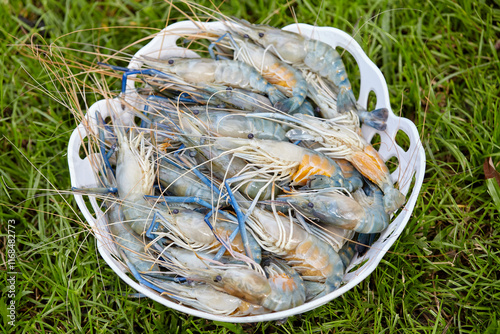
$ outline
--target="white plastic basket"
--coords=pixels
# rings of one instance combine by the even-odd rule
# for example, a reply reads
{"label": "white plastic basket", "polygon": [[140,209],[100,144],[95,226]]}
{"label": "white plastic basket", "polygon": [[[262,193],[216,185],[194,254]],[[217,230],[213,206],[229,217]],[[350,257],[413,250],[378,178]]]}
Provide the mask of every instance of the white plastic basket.
{"label": "white plastic basket", "polygon": [[[363,136],[370,142],[375,133],[380,134],[381,142],[379,153],[385,162],[395,156],[399,161],[398,167],[391,175],[394,182],[398,182],[402,193],[406,195],[413,183],[413,189],[404,206],[398,215],[364,256],[353,260],[344,277],[342,286],[328,295],[305,304],[288,310],[261,315],[242,317],[234,317],[214,315],[172,302],[162,297],[157,293],[141,285],[126,275],[127,269],[110,254],[117,254],[117,249],[111,240],[104,215],[93,197],[89,196],[95,216],[89,211],[82,195],[75,195],[76,202],[93,230],[97,240],[98,249],[101,255],[118,276],[137,291],[166,306],[188,314],[208,319],[227,322],[257,322],[281,319],[311,310],[336,298],[352,288],[367,277],[377,266],[384,255],[399,236],[410,218],[422,185],[425,169],[425,154],[420,141],[418,132],[414,124],[406,118],[397,117],[391,110],[387,85],[381,72],[370,60],[356,41],[343,31],[329,27],[316,27],[305,24],[292,24],[283,29],[298,32],[306,36],[346,49],[355,59],[360,70],[361,78],[360,93],[358,102],[366,107],[370,90],[375,93],[377,100],[376,108],[385,107],[390,111],[386,131],[381,132],[367,126],[362,127]],[[198,29],[192,22],[186,21],[172,24],[159,33],[133,57],[128,68],[139,69],[143,64],[135,57],[142,55],[161,58],[172,57],[198,57],[195,53],[176,46],[176,41],[180,36]],[[68,158],[72,187],[88,187],[97,184],[94,173],[91,168],[91,156],[81,160],[79,153],[83,140],[87,135],[87,129],[81,123],[73,132],[68,145]],[[88,109],[87,123],[95,129],[97,111],[105,118],[112,112],[124,112],[119,99],[98,101]],[[403,131],[409,137],[410,145],[408,151],[404,151],[395,141],[397,131]],[[204,23],[207,28],[225,29],[223,25],[217,22]],[[128,92],[133,95],[134,89],[133,80],[128,81]],[[123,115],[122,119],[126,119],[128,115]],[[349,271],[356,266],[356,271]],[[130,124],[133,119],[129,117]]]}

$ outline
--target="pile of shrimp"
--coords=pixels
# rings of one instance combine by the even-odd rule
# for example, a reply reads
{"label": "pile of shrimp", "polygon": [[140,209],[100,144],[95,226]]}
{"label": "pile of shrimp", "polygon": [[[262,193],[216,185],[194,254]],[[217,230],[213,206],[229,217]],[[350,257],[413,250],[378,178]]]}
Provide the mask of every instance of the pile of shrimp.
{"label": "pile of shrimp", "polygon": [[[123,110],[112,114],[110,122],[98,117],[101,161],[98,176],[101,187],[87,190],[102,194],[104,210],[122,261],[140,283],[181,304],[214,314],[241,316],[260,314],[293,308],[332,292],[340,286],[346,269],[356,253],[362,253],[390,223],[390,215],[404,204],[405,198],[393,185],[388,168],[377,152],[361,135],[360,123],[384,131],[387,118],[387,109],[367,111],[356,103],[341,57],[333,47],[320,41],[268,26],[251,24],[237,19],[224,19],[225,30],[201,29],[190,35],[183,35],[186,44],[197,45],[199,58],[172,58],[160,59],[144,56],[137,58],[144,66],[134,71],[107,63],[99,65],[123,75],[120,99]],[[132,91],[126,82],[133,78],[137,85]]]}

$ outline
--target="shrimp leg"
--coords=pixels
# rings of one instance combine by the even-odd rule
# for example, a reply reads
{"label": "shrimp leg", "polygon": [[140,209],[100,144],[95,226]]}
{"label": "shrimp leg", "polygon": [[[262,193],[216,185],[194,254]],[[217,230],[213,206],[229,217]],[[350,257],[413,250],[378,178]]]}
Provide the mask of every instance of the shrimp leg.
{"label": "shrimp leg", "polygon": [[218,39],[210,44],[208,48],[209,53],[212,59],[216,60],[223,59],[228,59],[228,58],[223,56],[215,55],[214,48],[217,47],[218,43],[222,41],[226,37],[230,39],[232,45],[237,47],[237,45],[232,36],[229,32],[225,32],[227,33],[222,34]]}
{"label": "shrimp leg", "polygon": [[[213,215],[213,206],[201,199],[196,197],[187,197],[165,196],[149,196],[148,194],[147,198],[151,198],[163,200],[167,203],[195,203],[203,206],[212,210],[203,218],[208,227],[214,232],[213,226],[208,219]],[[240,233],[242,237],[243,243],[247,256],[254,259],[252,248],[250,245],[244,224],[243,225],[239,224],[238,229],[245,232]],[[237,218],[230,214],[224,211],[221,210],[217,211],[225,217],[232,221],[240,221],[243,217],[243,213],[239,210],[241,218]],[[214,233],[214,234],[223,247],[228,248],[224,241],[219,239],[219,237]],[[234,240],[234,238],[237,234],[238,230],[231,232],[236,235],[230,240]],[[152,230],[155,228],[150,225],[150,229]],[[237,213],[238,216],[238,210],[234,209]]]}
{"label": "shrimp leg", "polygon": [[[256,69],[264,78],[283,92],[288,97],[276,103],[275,106],[279,110],[290,113],[302,113],[312,115],[314,114],[312,107],[305,99],[307,94],[307,82],[300,72],[271,54],[261,47],[248,41],[237,34],[227,33],[223,34],[208,48],[214,58],[213,48],[221,41],[227,37],[229,44],[223,45],[234,51],[234,59],[243,61]],[[217,35],[221,32],[215,32]]]}
{"label": "shrimp leg", "polygon": [[[211,180],[210,180],[195,167],[191,167],[190,170],[194,172],[197,177],[206,185],[212,189],[218,196],[221,196],[221,193]],[[248,236],[245,229],[242,229],[245,231],[241,234],[247,256],[253,258],[251,248],[248,240]],[[238,226],[232,233],[229,239],[231,241],[233,241],[237,234],[241,229],[242,224],[238,224]],[[219,251],[214,259],[214,260],[218,260],[224,253],[225,249],[223,244],[223,247]],[[205,218],[208,223],[208,218],[212,216],[214,211],[213,207],[210,207],[204,204],[200,204],[212,209]],[[233,206],[236,205],[235,210],[238,214],[239,211],[241,214],[241,210],[236,201],[232,202]],[[180,161],[185,164],[189,163],[182,159],[178,154],[174,153],[174,156]],[[226,181],[234,181],[235,177]],[[244,217],[245,221],[248,215],[248,214]],[[188,199],[190,197],[184,197],[184,199]],[[234,198],[231,191],[230,199],[232,194],[233,198]],[[235,217],[229,216],[233,219]],[[196,202],[199,204],[202,202]],[[179,198],[175,200],[180,200]]]}
{"label": "shrimp leg", "polygon": [[242,210],[237,202],[229,184],[234,179],[228,179],[224,182],[228,195],[229,199],[236,213],[239,229],[247,256],[252,257],[252,253],[250,247],[247,233],[245,223],[247,216],[243,214]]}
{"label": "shrimp leg", "polygon": [[[119,252],[121,257],[122,257],[131,273],[136,279],[139,283],[156,291],[161,294],[166,293],[170,297],[175,298],[173,299],[178,299],[178,298],[167,291],[149,282],[149,281],[142,277],[142,274],[138,271],[136,267],[125,254],[123,250],[120,249]],[[162,279],[180,283],[186,280],[182,278],[172,277],[162,277]],[[183,299],[179,299],[181,301]]]}

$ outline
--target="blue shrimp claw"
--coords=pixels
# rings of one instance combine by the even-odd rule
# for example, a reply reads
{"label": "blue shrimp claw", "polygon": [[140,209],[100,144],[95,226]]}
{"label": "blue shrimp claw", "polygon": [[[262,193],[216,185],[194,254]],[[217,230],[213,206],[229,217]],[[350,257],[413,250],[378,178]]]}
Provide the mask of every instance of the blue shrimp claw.
{"label": "blue shrimp claw", "polygon": [[239,49],[231,34],[228,32],[219,37],[218,39],[210,44],[208,48],[209,53],[212,59],[216,60],[223,59],[231,59],[226,57],[218,55],[215,55],[214,50],[217,46],[217,44],[225,38],[227,37],[230,41],[230,42],[235,48],[235,50],[239,50]]}
{"label": "blue shrimp claw", "polygon": [[227,193],[229,197],[229,201],[230,201],[236,213],[237,217],[238,225],[239,229],[242,239],[245,250],[248,257],[253,258],[247,233],[245,226],[245,222],[248,216],[247,216],[250,211],[245,216],[243,213],[239,205],[236,200],[232,191],[229,185],[230,182],[234,180],[228,178],[224,183],[226,187]]}
{"label": "blue shrimp claw", "polygon": [[127,87],[127,82],[128,76],[139,74],[144,75],[154,75],[165,78],[172,78],[172,76],[155,69],[133,70],[123,67],[108,64],[100,62],[98,64],[102,66],[106,66],[109,67],[114,70],[124,72],[123,76],[122,77],[122,83],[121,92],[125,94]]}
{"label": "blue shrimp claw", "polygon": [[[99,138],[99,144],[100,150],[104,163],[107,168],[104,168],[104,175],[106,175],[106,170],[111,170],[114,176],[114,172],[109,161],[109,159],[116,149],[117,139],[110,128],[106,125],[100,113],[101,112],[96,112],[98,128]],[[105,144],[106,138],[105,131],[109,132],[114,140],[115,141],[107,154],[106,152]]]}

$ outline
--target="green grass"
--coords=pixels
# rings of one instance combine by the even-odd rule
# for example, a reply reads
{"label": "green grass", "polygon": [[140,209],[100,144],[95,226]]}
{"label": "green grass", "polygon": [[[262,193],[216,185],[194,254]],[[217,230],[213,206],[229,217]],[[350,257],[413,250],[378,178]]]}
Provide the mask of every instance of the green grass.
{"label": "green grass", "polygon": [[[77,206],[71,196],[60,196],[52,189],[70,190],[66,152],[67,142],[75,123],[69,111],[32,86],[38,82],[54,90],[38,61],[27,57],[26,44],[34,31],[19,20],[18,15],[44,22],[48,43],[67,33],[80,31],[57,41],[58,45],[91,50],[93,45],[118,49],[152,33],[146,28],[85,30],[93,28],[121,26],[162,28],[169,16],[168,5],[159,1],[50,1],[27,1],[1,4],[0,120],[0,170],[1,178],[0,199],[1,235],[6,238],[8,219],[16,219],[17,272],[17,332],[80,332],[143,331],[203,333],[219,332],[264,333],[325,333],[329,331],[351,333],[395,332],[444,333],[498,333],[500,329],[500,216],[484,177],[483,162],[489,157],[500,171],[500,25],[499,3],[455,1],[327,1],[322,4],[308,0],[297,0],[288,7],[284,1],[230,1],[219,8],[227,14],[280,27],[294,22],[290,7],[300,22],[340,28],[353,36],[385,75],[394,112],[415,121],[428,158],[424,183],[412,217],[403,233],[373,273],[357,287],[323,307],[288,319],[282,325],[275,322],[242,325],[213,322],[179,313],[147,299],[135,299],[127,297],[133,290],[122,282],[98,255],[95,241],[81,222],[84,218],[71,210]],[[2,267],[2,294],[0,298],[0,331],[13,331],[6,321],[6,263]],[[6,243],[0,243],[1,263],[6,259]],[[171,22],[182,16],[173,10],[170,14]],[[90,62],[95,58],[84,54],[78,56]],[[89,105],[99,97],[88,94]],[[356,70],[350,65],[351,79],[356,77]],[[145,43],[127,51],[132,52]]]}

